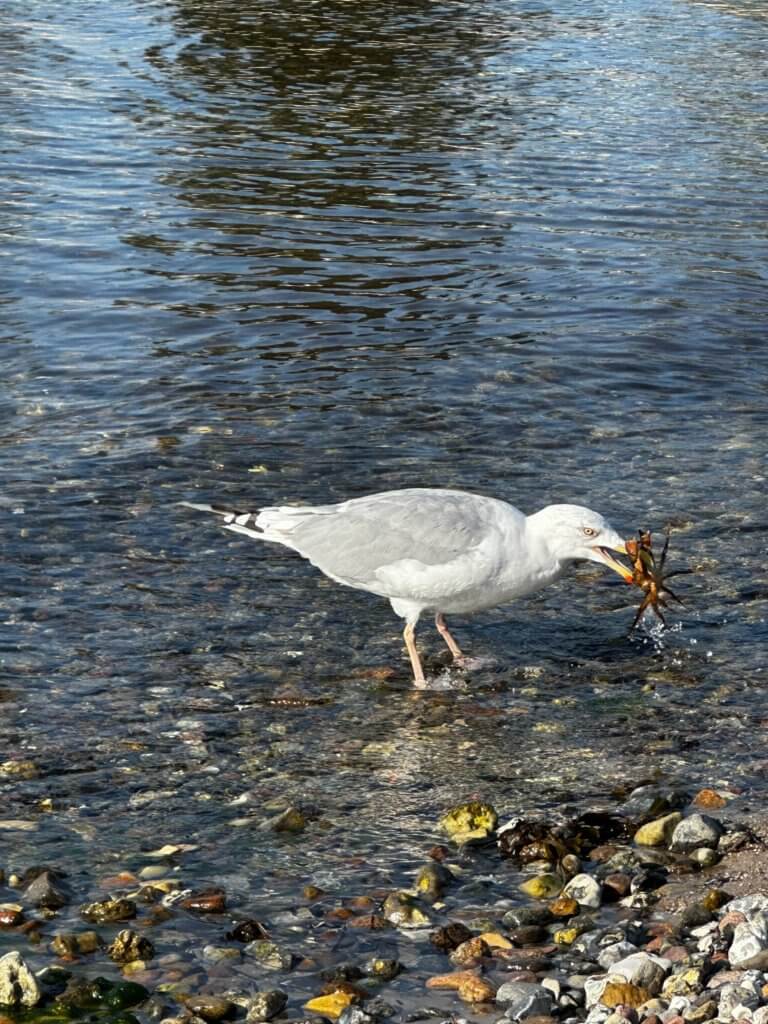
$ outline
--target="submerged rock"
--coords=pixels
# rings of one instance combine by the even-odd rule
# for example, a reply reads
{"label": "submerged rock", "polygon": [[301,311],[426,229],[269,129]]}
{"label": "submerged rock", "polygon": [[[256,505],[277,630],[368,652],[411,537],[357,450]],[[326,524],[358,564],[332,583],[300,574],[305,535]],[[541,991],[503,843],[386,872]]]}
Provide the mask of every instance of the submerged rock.
{"label": "submerged rock", "polygon": [[235,1004],[224,997],[208,994],[199,994],[182,997],[181,1002],[195,1015],[205,1021],[214,1023],[232,1016],[235,1010]]}
{"label": "submerged rock", "polygon": [[107,949],[110,958],[117,963],[125,964],[134,961],[150,960],[154,957],[155,951],[153,943],[145,937],[139,935],[130,929],[121,930]]}
{"label": "submerged rock", "polygon": [[472,938],[472,932],[462,922],[451,922],[447,925],[441,927],[430,933],[429,938],[433,945],[442,952],[450,952],[455,949],[464,942]]}
{"label": "submerged rock", "polygon": [[431,921],[427,913],[419,907],[418,903],[410,894],[403,892],[392,892],[386,898],[382,908],[384,916],[390,923],[400,928],[418,928],[430,925]]}
{"label": "submerged rock", "polygon": [[282,1011],[288,1002],[288,995],[280,989],[275,990],[265,990],[256,992],[247,1005],[247,1012],[246,1021],[250,1024],[258,1024],[258,1022],[270,1021]]}
{"label": "submerged rock", "polygon": [[99,924],[118,922],[135,918],[137,913],[137,907],[133,900],[121,898],[122,899],[108,899],[87,904],[80,908],[80,915],[86,920],[92,923]]}
{"label": "submerged rock", "polygon": [[289,971],[293,964],[293,954],[283,948],[274,942],[267,940],[258,940],[247,945],[243,952],[250,956],[267,969]]}
{"label": "submerged rock", "polygon": [[0,1005],[11,1007],[24,1007],[28,1008],[37,1005],[41,998],[41,991],[38,983],[34,975],[18,951],[10,951],[0,958]]}
{"label": "submerged rock", "polygon": [[458,844],[487,839],[495,830],[498,820],[497,814],[492,805],[478,801],[471,801],[452,808],[442,816],[439,823],[441,828]]}
{"label": "submerged rock", "polygon": [[433,901],[440,898],[449,884],[453,881],[453,876],[450,871],[441,864],[435,861],[431,861],[419,870],[415,880],[415,887],[418,892],[428,899]]}
{"label": "submerged rock", "polygon": [[24,890],[24,899],[33,906],[44,909],[55,910],[63,908],[69,901],[69,894],[61,883],[58,872],[47,869],[38,874]]}

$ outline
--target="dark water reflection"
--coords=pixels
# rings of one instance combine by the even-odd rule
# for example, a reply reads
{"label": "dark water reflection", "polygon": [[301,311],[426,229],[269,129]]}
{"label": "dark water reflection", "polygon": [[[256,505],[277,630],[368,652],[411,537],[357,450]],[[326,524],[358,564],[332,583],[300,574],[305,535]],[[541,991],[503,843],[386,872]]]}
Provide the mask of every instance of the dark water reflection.
{"label": "dark water reflection", "polygon": [[[480,791],[507,812],[602,796],[608,783],[664,771],[707,783],[720,778],[762,788],[766,589],[761,537],[766,523],[766,79],[763,11],[754,3],[345,3],[38,3],[7,2],[0,13],[6,200],[2,214],[0,453],[3,536],[0,759],[32,758],[41,776],[22,784],[4,779],[5,816],[34,829],[8,831],[10,866],[57,859],[77,875],[83,894],[116,864],[140,867],[142,850],[169,840],[201,844],[185,866],[186,881],[225,879],[239,904],[269,914],[311,875],[335,892],[402,881],[435,836],[432,823],[448,801]],[[503,496],[529,510],[553,500],[581,500],[607,513],[624,530],[675,523],[674,552],[701,571],[688,585],[689,609],[661,645],[625,641],[632,601],[623,587],[589,571],[523,604],[456,625],[467,645],[498,660],[451,696],[415,697],[408,689],[396,622],[385,604],[333,587],[287,553],[248,546],[174,507],[184,497],[257,504],[299,499],[321,501],[411,484],[462,486]],[[300,842],[284,842],[253,824],[291,800],[314,804],[325,821]],[[382,683],[370,671],[390,664],[403,674]],[[41,816],[38,801],[49,795],[55,811]]]}

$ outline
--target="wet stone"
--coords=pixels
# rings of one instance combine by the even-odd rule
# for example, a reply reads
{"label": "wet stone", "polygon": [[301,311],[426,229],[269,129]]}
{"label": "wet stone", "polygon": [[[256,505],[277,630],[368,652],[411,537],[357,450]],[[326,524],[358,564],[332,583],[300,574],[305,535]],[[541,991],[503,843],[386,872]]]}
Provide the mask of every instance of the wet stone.
{"label": "wet stone", "polygon": [[546,1015],[551,1013],[554,1001],[552,992],[541,985],[522,982],[506,982],[500,986],[496,994],[496,1001],[501,1004],[506,1005],[505,1017],[512,1020],[519,1020],[533,1016]]}
{"label": "wet stone", "polygon": [[415,889],[423,896],[432,901],[439,899],[443,894],[446,888],[453,880],[453,876],[450,871],[441,864],[434,860],[420,868],[415,880]]}
{"label": "wet stone", "polygon": [[669,842],[674,831],[683,816],[678,812],[674,812],[649,822],[640,827],[635,834],[634,841],[639,845],[653,847],[664,846]]}
{"label": "wet stone", "polygon": [[83,954],[88,954],[98,951],[103,945],[100,936],[94,931],[83,931],[85,932],[57,933],[51,941],[51,951],[61,958],[70,959]]}
{"label": "wet stone", "polygon": [[601,904],[602,888],[599,882],[590,875],[583,873],[577,875],[567,883],[563,890],[563,895],[575,899],[580,905],[595,909],[599,908]]}
{"label": "wet stone", "polygon": [[717,820],[707,815],[696,813],[681,820],[672,833],[670,847],[672,851],[687,853],[701,847],[715,849],[725,830]]}
{"label": "wet stone", "polygon": [[303,812],[295,807],[289,807],[276,817],[270,820],[269,826],[273,831],[297,834],[304,831],[307,825],[307,819]]}
{"label": "wet stone", "polygon": [[269,1021],[280,1013],[286,1005],[288,1000],[287,994],[280,989],[258,991],[248,1002],[246,1019],[249,1024],[257,1024],[257,1022]]}
{"label": "wet stone", "polygon": [[31,881],[24,891],[23,896],[26,902],[35,907],[51,910],[57,910],[63,908],[69,901],[69,894],[61,882],[59,873],[49,870],[44,870]]}
{"label": "wet stone", "polygon": [[449,954],[450,961],[454,966],[461,967],[471,967],[480,964],[484,958],[490,956],[490,949],[484,940],[478,936],[472,938],[461,944]]}
{"label": "wet stone", "polygon": [[271,970],[279,970],[286,971],[290,970],[293,964],[293,954],[271,941],[267,940],[259,940],[245,945],[244,952],[264,967]]}
{"label": "wet stone", "polygon": [[0,905],[0,927],[15,927],[21,924],[24,919],[24,915],[23,908],[18,904],[6,903]]}
{"label": "wet stone", "polygon": [[428,926],[431,922],[426,912],[420,908],[416,900],[408,894],[403,892],[392,892],[386,898],[382,907],[384,916],[389,922],[400,928],[418,928]]}
{"label": "wet stone", "polygon": [[224,890],[216,886],[193,894],[181,900],[179,904],[183,909],[200,914],[214,914],[223,913],[226,909],[226,896]]}
{"label": "wet stone", "polygon": [[505,927],[512,929],[529,925],[537,925],[546,926],[553,922],[555,916],[551,908],[552,904],[548,906],[533,905],[515,908],[505,913],[502,920]]}
{"label": "wet stone", "polygon": [[231,1017],[235,1010],[235,1004],[226,998],[213,995],[202,994],[183,997],[181,1001],[196,1016],[207,1022],[217,1022]]}
{"label": "wet stone", "polygon": [[395,959],[382,958],[374,957],[365,963],[362,969],[362,974],[383,981],[390,981],[396,977],[403,969],[402,964]]}
{"label": "wet stone", "polygon": [[269,938],[269,934],[264,926],[258,921],[252,919],[248,919],[238,922],[233,927],[231,930],[226,933],[225,938],[229,940],[244,943],[267,939]]}
{"label": "wet stone", "polygon": [[463,924],[459,922],[452,922],[447,925],[441,927],[430,933],[429,939],[435,947],[443,952],[450,952],[466,941],[472,938],[472,932]]}
{"label": "wet stone", "polygon": [[494,1000],[496,991],[492,983],[474,971],[466,970],[449,974],[431,977],[426,981],[427,988],[443,988],[455,990],[463,1001],[474,1003],[480,1003]]}
{"label": "wet stone", "polygon": [[478,801],[472,801],[467,803],[458,805],[452,808],[442,816],[439,823],[441,827],[456,844],[463,844],[485,840],[493,833],[497,825],[498,817],[496,812],[492,805]]}
{"label": "wet stone", "polygon": [[125,964],[134,961],[143,961],[152,959],[155,954],[154,944],[145,937],[139,935],[130,929],[126,929],[119,932],[106,951],[111,959],[118,963]]}
{"label": "wet stone", "polygon": [[80,908],[80,915],[86,920],[92,923],[99,924],[118,922],[135,918],[137,913],[136,903],[132,900],[126,899],[109,899],[85,905]]}
{"label": "wet stone", "polygon": [[21,955],[18,951],[10,951],[0,958],[0,1006],[33,1008],[40,1001],[41,997],[40,987],[34,975]]}

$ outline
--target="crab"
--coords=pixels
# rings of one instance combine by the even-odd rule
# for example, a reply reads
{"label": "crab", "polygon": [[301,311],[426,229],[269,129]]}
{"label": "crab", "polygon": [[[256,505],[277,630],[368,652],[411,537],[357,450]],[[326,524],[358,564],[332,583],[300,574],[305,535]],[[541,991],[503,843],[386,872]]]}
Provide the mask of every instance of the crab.
{"label": "crab", "polygon": [[625,542],[626,551],[632,562],[632,583],[644,591],[644,596],[630,629],[630,633],[634,631],[640,621],[645,610],[650,606],[662,624],[667,625],[661,608],[668,608],[668,597],[680,604],[685,604],[665,583],[671,577],[692,573],[692,569],[681,569],[670,572],[664,572],[670,537],[667,532],[661,553],[657,562],[652,547],[651,531],[639,530],[637,540],[631,539]]}

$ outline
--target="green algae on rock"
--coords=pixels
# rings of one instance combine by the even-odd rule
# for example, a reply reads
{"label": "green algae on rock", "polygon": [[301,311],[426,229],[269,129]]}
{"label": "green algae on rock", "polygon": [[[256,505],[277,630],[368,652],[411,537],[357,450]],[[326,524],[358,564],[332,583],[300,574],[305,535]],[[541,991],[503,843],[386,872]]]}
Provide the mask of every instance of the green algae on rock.
{"label": "green algae on rock", "polygon": [[441,817],[439,824],[455,843],[461,845],[471,842],[479,842],[488,838],[495,830],[498,820],[498,816],[492,805],[478,801],[471,801],[453,807]]}

